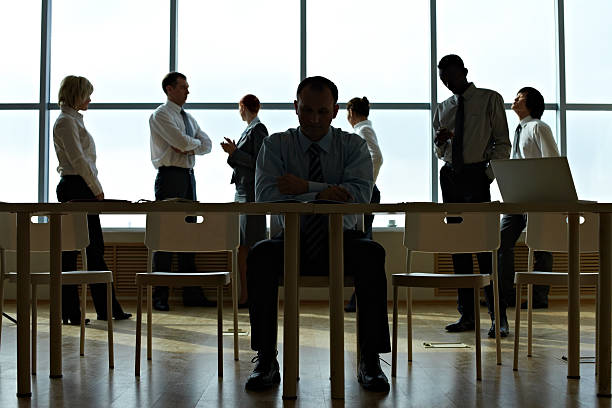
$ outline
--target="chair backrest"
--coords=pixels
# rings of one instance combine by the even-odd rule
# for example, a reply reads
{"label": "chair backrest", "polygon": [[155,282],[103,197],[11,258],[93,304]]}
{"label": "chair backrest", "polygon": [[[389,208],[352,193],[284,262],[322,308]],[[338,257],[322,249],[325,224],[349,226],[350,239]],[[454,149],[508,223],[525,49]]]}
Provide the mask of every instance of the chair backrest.
{"label": "chair backrest", "polygon": [[[89,239],[87,217],[85,213],[77,213],[73,214],[67,214],[62,216],[62,232],[61,236],[62,242],[62,250],[67,251],[81,250],[85,248],[89,245]],[[10,251],[17,251],[17,218],[15,213],[2,213],[0,216],[0,248]],[[46,222],[42,223],[35,223],[30,220],[30,250],[34,252],[45,252],[50,250],[50,223]]]}
{"label": "chair backrest", "polygon": [[[406,213],[405,218],[404,246],[410,251],[446,253],[483,252],[497,250],[500,244],[500,234],[499,229],[500,221],[498,213],[467,213],[457,214],[435,213]],[[448,223],[445,217],[456,217],[455,221],[461,221],[456,223]]]}
{"label": "chair backrest", "polygon": [[[553,252],[567,252],[568,248],[567,225],[567,215],[555,213],[529,213],[528,217],[525,242],[528,247],[533,250],[539,250]],[[581,222],[579,230],[580,234],[580,252],[599,252],[599,214],[585,213],[581,218]]]}
{"label": "chair backrest", "polygon": [[239,244],[239,215],[232,213],[207,213],[198,215],[198,223],[187,222],[188,215],[175,213],[155,213],[147,215],[145,239],[145,244],[151,251],[185,252],[201,252],[225,250],[235,250]]}

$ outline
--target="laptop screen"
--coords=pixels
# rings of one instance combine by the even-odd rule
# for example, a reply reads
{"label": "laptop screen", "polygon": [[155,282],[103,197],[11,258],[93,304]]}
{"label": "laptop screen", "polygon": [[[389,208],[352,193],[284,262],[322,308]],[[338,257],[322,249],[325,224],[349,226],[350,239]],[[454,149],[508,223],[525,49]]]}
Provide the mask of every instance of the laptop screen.
{"label": "laptop screen", "polygon": [[550,158],[492,160],[491,165],[495,176],[504,202],[514,203],[527,202],[576,202],[578,198],[568,162],[566,157],[552,157]]}

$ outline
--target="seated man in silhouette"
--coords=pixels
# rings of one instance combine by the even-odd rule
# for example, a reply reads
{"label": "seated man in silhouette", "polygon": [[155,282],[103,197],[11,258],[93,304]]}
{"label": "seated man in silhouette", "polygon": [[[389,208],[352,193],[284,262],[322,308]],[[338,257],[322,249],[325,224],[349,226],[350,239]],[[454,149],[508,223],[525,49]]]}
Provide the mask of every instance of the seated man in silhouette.
{"label": "seated man in silhouette", "polygon": [[[323,77],[308,77],[300,83],[297,90],[297,99],[294,103],[300,126],[265,138],[257,160],[256,175],[256,200],[260,202],[292,199],[301,201],[326,200],[345,202],[369,203],[373,186],[373,170],[371,157],[365,140],[356,135],[330,126],[338,111],[338,90],[333,82]],[[388,392],[388,381],[380,366],[379,353],[390,352],[390,346],[387,313],[387,284],[384,266],[385,254],[383,247],[374,241],[365,238],[364,233],[356,229],[356,215],[344,216],[344,257],[345,273],[354,274],[359,317],[359,337],[361,352],[358,380],[366,390]],[[246,384],[247,390],[262,390],[280,383],[279,366],[276,357],[278,287],[284,264],[284,242],[282,233],[273,239],[261,241],[250,250],[247,263],[247,281],[250,300],[251,346],[257,353],[257,363]],[[305,275],[327,275],[329,271],[327,217],[321,215],[301,216],[300,225],[300,274]]]}

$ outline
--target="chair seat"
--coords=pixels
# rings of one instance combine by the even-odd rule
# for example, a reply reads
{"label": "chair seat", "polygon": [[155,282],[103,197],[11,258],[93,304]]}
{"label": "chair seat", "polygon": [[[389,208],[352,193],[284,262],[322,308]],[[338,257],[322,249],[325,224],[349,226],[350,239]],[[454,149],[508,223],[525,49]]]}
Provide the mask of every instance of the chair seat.
{"label": "chair seat", "polygon": [[490,284],[490,275],[486,274],[447,274],[425,273],[401,273],[392,275],[392,285],[397,286],[435,288],[477,288],[486,286]]}
{"label": "chair seat", "polygon": [[[326,276],[300,276],[298,279],[298,287],[315,288],[324,287],[329,287],[329,276],[325,275]],[[344,287],[354,287],[354,276],[344,276]],[[281,276],[279,282],[279,286],[284,286],[284,278],[285,277]]]}
{"label": "chair seat", "polygon": [[179,284],[187,286],[191,285],[196,286],[219,286],[228,285],[230,282],[230,272],[191,273],[154,272],[150,273],[136,273],[136,284],[141,286],[148,285],[170,286]]}
{"label": "chair seat", "polygon": [[[555,285],[568,285],[568,273],[558,272],[548,272],[535,271],[531,272],[516,272],[515,277],[515,283],[518,284]],[[580,273],[580,285],[583,286],[587,285],[592,286],[596,286],[598,283],[598,273]]]}
{"label": "chair seat", "polygon": [[[71,285],[77,285],[86,283],[90,284],[101,283],[108,283],[113,282],[112,271],[66,271],[62,273],[62,284]],[[31,284],[36,285],[49,284],[50,280],[50,272],[38,272],[30,274]],[[5,275],[11,282],[15,282],[17,279],[17,273],[11,272]]]}

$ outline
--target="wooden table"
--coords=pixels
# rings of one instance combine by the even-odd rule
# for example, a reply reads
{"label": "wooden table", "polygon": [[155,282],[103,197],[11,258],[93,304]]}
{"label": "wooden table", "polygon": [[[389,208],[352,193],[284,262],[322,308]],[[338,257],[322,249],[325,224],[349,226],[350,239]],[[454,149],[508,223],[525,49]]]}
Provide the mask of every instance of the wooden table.
{"label": "wooden table", "polygon": [[17,351],[17,396],[25,397],[31,396],[29,338],[30,290],[29,223],[32,215],[49,215],[51,224],[50,341],[50,377],[55,378],[61,377],[61,214],[79,212],[113,214],[143,214],[157,212],[181,212],[195,214],[206,212],[235,212],[257,214],[285,214],[285,277],[283,398],[296,398],[297,366],[297,293],[299,225],[299,214],[330,214],[330,357],[332,398],[344,398],[343,232],[342,214],[377,212],[385,213],[422,212],[446,212],[450,214],[469,212],[521,213],[530,212],[555,212],[568,214],[569,259],[568,332],[568,378],[579,378],[580,335],[579,272],[579,214],[586,212],[600,213],[600,228],[599,321],[598,396],[610,396],[610,342],[612,254],[612,204],[576,203],[545,203],[523,204],[499,203],[458,204],[418,203],[384,204],[332,204],[280,203],[190,203],[168,202],[135,203],[119,202],[93,202],[89,203],[0,203],[0,212],[17,213],[18,226],[17,283],[18,346]]}

